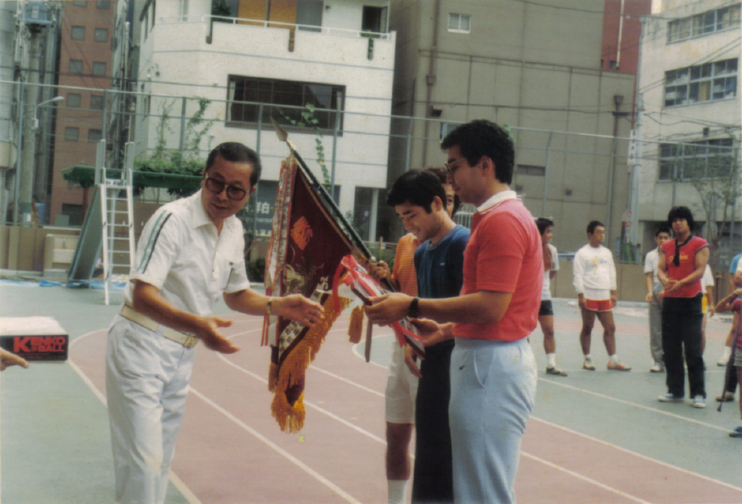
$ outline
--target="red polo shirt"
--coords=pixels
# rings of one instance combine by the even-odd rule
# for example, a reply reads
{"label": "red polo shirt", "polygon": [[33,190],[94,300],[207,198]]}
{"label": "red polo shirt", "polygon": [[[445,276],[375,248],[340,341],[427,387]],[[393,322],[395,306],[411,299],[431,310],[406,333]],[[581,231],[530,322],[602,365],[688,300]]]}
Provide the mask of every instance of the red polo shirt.
{"label": "red polo shirt", "polygon": [[[681,280],[692,274],[695,270],[695,259],[698,252],[709,246],[705,239],[693,235],[687,242],[679,247],[680,265],[676,267],[673,262],[676,246],[676,240],[668,240],[661,245],[662,249],[665,255],[665,262],[667,270],[667,276],[672,279]],[[680,298],[692,298],[702,292],[701,277],[693,283],[684,286],[673,292],[665,293],[665,297]]]}
{"label": "red polo shirt", "polygon": [[527,337],[536,327],[544,278],[541,239],[533,218],[520,200],[510,199],[473,215],[471,235],[464,253],[464,280],[461,295],[484,291],[512,293],[512,298],[504,316],[498,323],[486,324],[454,324],[453,333],[455,337],[478,339],[514,341]]}

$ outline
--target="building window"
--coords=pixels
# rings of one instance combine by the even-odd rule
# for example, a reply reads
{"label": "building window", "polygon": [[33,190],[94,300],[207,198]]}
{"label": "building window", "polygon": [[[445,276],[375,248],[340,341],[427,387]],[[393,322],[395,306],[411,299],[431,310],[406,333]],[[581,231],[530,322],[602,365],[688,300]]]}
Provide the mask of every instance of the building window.
{"label": "building window", "polygon": [[363,6],[362,19],[362,32],[379,33],[386,33],[388,29],[388,11],[387,7]]}
{"label": "building window", "polygon": [[105,102],[104,97],[103,95],[98,95],[92,94],[90,97],[90,108],[94,110],[103,110]]}
{"label": "building window", "polygon": [[62,203],[62,215],[68,216],[68,225],[73,226],[81,226],[83,222],[83,209],[82,205],[72,204],[68,204]]}
{"label": "building window", "polygon": [[94,38],[95,42],[101,42],[105,43],[108,42],[108,30],[104,28],[96,28],[94,34]]}
{"label": "building window", "polygon": [[695,142],[688,144],[660,144],[659,169],[658,180],[686,180],[710,178],[719,178],[727,176],[734,165],[733,139],[717,139],[713,140]]}
{"label": "building window", "polygon": [[87,0],[73,0],[73,5],[79,7],[83,7],[83,8],[87,7]]}
{"label": "building window", "polygon": [[88,132],[88,142],[97,142],[101,140],[102,138],[102,130],[98,129],[89,129]]}
{"label": "building window", "polygon": [[180,0],[179,3],[179,17],[181,21],[187,21],[188,17],[189,4],[189,0]]}
{"label": "building window", "polygon": [[72,74],[82,74],[83,70],[83,64],[82,60],[77,60],[71,59],[69,62],[69,73]]}
{"label": "building window", "polygon": [[[263,103],[262,123],[269,123],[271,116],[282,124],[289,126],[299,126],[300,122],[308,122],[302,115],[309,107],[313,109],[312,118],[317,121],[310,125],[326,130],[334,129],[337,119],[340,130],[342,127],[342,111],[344,107],[344,86],[287,81],[237,76],[229,76],[228,87],[227,122],[240,123],[258,123],[259,103]],[[336,117],[336,110],[340,111],[340,116]]]}
{"label": "building window", "polygon": [[441,141],[452,131],[460,124],[454,123],[445,123],[445,122],[440,124],[440,139]]}
{"label": "building window", "polygon": [[67,94],[66,103],[67,107],[72,108],[80,108],[81,104],[81,94],[77,93],[69,93]]}
{"label": "building window", "polygon": [[517,174],[522,175],[545,176],[545,167],[543,166],[528,165],[518,164],[517,167]]}
{"label": "building window", "polygon": [[665,107],[675,106],[736,97],[737,93],[737,81],[738,59],[730,59],[666,72],[665,93]]}
{"label": "building window", "polygon": [[464,33],[470,33],[471,21],[471,16],[467,15],[454,13],[449,13],[448,30],[449,32]]}
{"label": "building window", "polygon": [[671,21],[668,24],[668,43],[674,42],[694,37],[701,36],[739,26],[740,22],[740,4],[705,12],[700,14]]}
{"label": "building window", "polygon": [[79,128],[75,127],[66,127],[65,130],[64,136],[65,140],[70,141],[78,141],[79,139]]}
{"label": "building window", "polygon": [[71,38],[74,40],[84,40],[85,36],[85,27],[81,26],[72,26],[71,31]]}
{"label": "building window", "polygon": [[106,63],[102,62],[93,62],[92,67],[92,72],[94,76],[105,76],[106,74]]}
{"label": "building window", "polygon": [[96,7],[99,9],[106,10],[110,9],[110,0],[97,0],[96,3]]}

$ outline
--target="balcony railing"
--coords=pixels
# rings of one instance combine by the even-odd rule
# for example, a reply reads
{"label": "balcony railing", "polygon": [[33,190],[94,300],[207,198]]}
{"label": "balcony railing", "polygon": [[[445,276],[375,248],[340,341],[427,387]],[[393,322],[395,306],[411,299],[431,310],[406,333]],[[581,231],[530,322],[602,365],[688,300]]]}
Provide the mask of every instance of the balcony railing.
{"label": "balcony railing", "polygon": [[277,28],[291,30],[296,30],[352,38],[371,38],[383,40],[392,40],[394,33],[385,33],[323,26],[296,24],[255,19],[205,15],[200,17],[198,21],[188,17],[180,16],[164,18],[158,18],[158,23],[165,24],[175,24],[191,22],[211,23],[216,22],[228,24],[241,24],[266,28]]}

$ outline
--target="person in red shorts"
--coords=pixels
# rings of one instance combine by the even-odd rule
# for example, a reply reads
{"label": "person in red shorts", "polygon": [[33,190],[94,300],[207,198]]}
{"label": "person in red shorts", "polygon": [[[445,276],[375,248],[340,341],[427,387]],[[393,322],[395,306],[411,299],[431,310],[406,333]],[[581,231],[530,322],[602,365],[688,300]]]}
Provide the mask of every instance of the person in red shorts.
{"label": "person in red shorts", "polygon": [[616,270],[611,251],[602,245],[605,240],[605,226],[598,221],[591,221],[587,227],[588,244],[582,247],[575,255],[573,262],[573,284],[578,295],[578,303],[581,310],[583,324],[580,336],[580,341],[584,356],[583,369],[595,370],[590,354],[591,340],[591,333],[597,316],[604,329],[603,339],[609,358],[607,370],[628,371],[632,368],[620,362],[616,353],[615,330],[612,308],[617,304],[616,289]]}
{"label": "person in red shorts", "polygon": [[[730,309],[733,313],[732,331],[734,335],[731,356],[733,359],[738,380],[742,381],[742,340],[739,336],[739,323],[742,310],[742,289],[736,289],[716,305],[716,313],[728,312]],[[739,426],[729,433],[729,436],[735,438],[742,438],[742,426]],[[742,419],[742,401],[740,401],[740,416]]]}

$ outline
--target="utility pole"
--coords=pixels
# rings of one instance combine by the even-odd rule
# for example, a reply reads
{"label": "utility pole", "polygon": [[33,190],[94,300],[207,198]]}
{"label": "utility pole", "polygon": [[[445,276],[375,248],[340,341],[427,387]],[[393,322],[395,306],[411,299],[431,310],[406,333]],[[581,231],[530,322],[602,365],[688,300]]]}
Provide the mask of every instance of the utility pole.
{"label": "utility pole", "polygon": [[20,207],[20,226],[30,227],[32,223],[33,205],[33,195],[35,168],[36,134],[34,126],[39,90],[39,64],[40,28],[36,25],[29,25],[30,39],[29,37],[28,69],[26,69],[26,86],[23,127],[23,142],[21,154],[20,191],[19,197]]}

